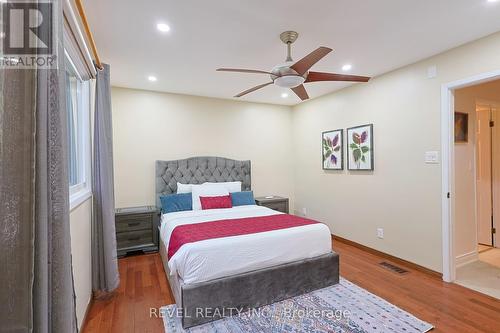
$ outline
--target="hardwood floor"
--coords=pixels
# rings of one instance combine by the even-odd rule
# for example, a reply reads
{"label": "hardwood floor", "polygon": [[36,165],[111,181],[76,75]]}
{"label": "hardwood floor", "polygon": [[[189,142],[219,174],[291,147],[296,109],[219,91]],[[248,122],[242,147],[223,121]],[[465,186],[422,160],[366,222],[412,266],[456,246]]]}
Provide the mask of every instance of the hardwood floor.
{"label": "hardwood floor", "polygon": [[[389,260],[335,239],[333,248],[340,256],[340,270],[343,277],[428,322],[437,327],[431,332],[465,332],[469,333],[480,332],[500,333],[500,301],[454,284],[449,284],[432,275],[396,263],[410,272],[402,275],[392,272],[378,265],[382,261]],[[82,333],[105,332],[163,332],[162,319],[150,317],[150,309],[173,303],[173,298],[164,273],[159,254],[150,254],[119,259],[119,268],[121,276],[121,284],[114,296],[107,300],[94,300],[91,307]]]}
{"label": "hardwood floor", "polygon": [[150,316],[150,308],[158,308],[165,305],[174,303],[159,254],[151,254],[128,257],[119,260],[120,284],[114,296],[106,300],[94,300],[88,313],[85,325],[81,328],[83,333],[97,332],[101,333],[114,332],[118,333],[139,332],[164,332],[163,324],[161,319]]}

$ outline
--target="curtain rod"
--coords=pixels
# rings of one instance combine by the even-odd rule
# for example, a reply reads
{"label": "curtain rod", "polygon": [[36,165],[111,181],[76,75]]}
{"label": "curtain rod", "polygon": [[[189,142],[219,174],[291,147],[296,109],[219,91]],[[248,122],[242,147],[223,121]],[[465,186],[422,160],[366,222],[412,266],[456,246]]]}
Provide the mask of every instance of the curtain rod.
{"label": "curtain rod", "polygon": [[89,26],[83,7],[81,0],[75,0],[80,17],[84,26],[85,31],[91,45],[92,51],[95,59],[96,65],[96,67],[100,70],[104,69],[103,68],[103,67],[98,54],[94,39]]}

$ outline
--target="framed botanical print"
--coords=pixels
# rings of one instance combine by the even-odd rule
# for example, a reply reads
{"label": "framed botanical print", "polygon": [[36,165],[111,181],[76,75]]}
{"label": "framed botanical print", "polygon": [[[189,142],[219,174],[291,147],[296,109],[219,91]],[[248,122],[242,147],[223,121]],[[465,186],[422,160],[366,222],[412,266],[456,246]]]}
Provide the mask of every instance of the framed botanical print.
{"label": "framed botanical print", "polygon": [[323,170],[343,170],[344,159],[343,150],[343,129],[328,131],[322,133],[322,156]]}
{"label": "framed botanical print", "polygon": [[347,130],[348,161],[348,170],[374,170],[374,158],[373,135],[373,124],[366,125],[349,128]]}

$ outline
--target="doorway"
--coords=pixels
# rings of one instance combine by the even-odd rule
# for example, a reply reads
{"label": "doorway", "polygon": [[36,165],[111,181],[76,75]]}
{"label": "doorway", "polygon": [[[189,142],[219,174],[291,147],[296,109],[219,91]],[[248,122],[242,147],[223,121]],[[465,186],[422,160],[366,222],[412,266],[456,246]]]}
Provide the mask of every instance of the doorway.
{"label": "doorway", "polygon": [[451,168],[453,176],[451,180],[451,199],[452,227],[451,238],[453,249],[451,260],[453,267],[453,277],[450,281],[500,299],[500,249],[494,248],[497,246],[495,228],[500,200],[498,188],[500,172],[500,144],[498,132],[499,124],[495,124],[500,103],[500,79],[485,82],[453,90],[453,139],[450,152],[452,156]]}
{"label": "doorway", "polygon": [[477,101],[476,106],[476,204],[477,230],[478,252],[482,253],[492,248],[498,247],[496,228],[498,217],[500,200],[498,196],[500,192],[498,189],[500,172],[498,172],[500,159],[498,158],[499,150],[499,137],[498,133],[499,123],[495,123],[498,118],[498,102]]}
{"label": "doorway", "polygon": [[442,156],[441,161],[442,181],[441,185],[442,229],[442,265],[443,281],[448,282],[453,282],[456,277],[455,250],[454,228],[455,220],[455,186],[454,181],[455,171],[454,132],[455,92],[458,89],[463,88],[500,79],[500,70],[496,70],[461,79],[443,84],[441,88],[441,152]]}

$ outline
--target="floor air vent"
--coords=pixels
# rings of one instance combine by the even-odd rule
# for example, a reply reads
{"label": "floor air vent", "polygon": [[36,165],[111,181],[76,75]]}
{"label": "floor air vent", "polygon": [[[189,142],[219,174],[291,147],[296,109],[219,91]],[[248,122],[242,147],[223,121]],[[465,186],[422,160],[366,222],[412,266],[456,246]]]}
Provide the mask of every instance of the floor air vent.
{"label": "floor air vent", "polygon": [[386,269],[394,272],[399,274],[403,274],[408,273],[408,271],[402,268],[390,263],[386,262],[383,262],[379,263],[379,265]]}

